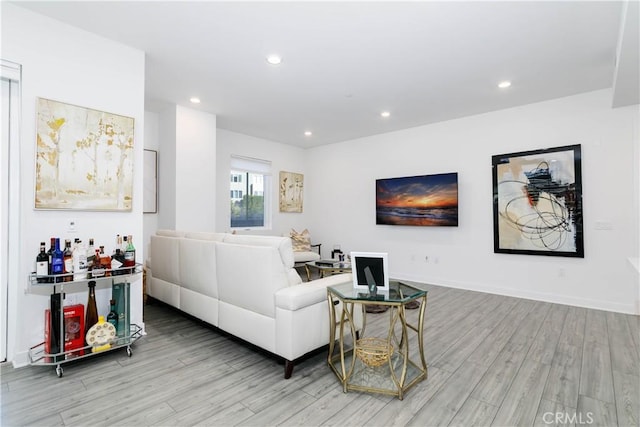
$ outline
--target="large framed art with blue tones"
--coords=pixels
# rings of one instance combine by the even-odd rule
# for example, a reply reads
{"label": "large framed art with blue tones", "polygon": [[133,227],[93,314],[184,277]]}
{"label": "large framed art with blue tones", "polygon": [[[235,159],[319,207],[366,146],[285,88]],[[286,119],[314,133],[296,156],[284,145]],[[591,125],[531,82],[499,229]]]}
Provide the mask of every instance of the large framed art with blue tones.
{"label": "large framed art with blue tones", "polygon": [[574,257],[584,258],[584,250],[581,154],[581,145],[566,146],[498,155],[492,156],[494,241],[494,253],[501,253]]}

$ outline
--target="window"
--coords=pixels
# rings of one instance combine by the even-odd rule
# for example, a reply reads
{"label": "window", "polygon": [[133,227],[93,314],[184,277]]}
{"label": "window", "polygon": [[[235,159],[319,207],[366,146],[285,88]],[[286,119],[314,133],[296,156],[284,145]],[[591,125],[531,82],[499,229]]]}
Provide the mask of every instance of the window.
{"label": "window", "polygon": [[230,183],[230,228],[270,228],[270,193],[271,163],[263,160],[232,156],[231,160]]}

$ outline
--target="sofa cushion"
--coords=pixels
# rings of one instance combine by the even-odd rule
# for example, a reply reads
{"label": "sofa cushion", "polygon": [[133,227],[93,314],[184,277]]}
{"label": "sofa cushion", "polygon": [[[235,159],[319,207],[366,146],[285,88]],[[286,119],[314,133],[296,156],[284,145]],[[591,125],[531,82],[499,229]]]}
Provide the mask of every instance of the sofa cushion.
{"label": "sofa cushion", "polygon": [[215,255],[216,245],[215,241],[184,238],[179,241],[179,254],[180,252],[179,264],[180,282],[183,287],[206,296],[214,298],[218,298],[218,290],[217,284]]}
{"label": "sofa cushion", "polygon": [[192,239],[204,240],[213,241],[223,241],[225,236],[229,233],[204,232],[186,232],[184,236],[185,238]]}
{"label": "sofa cushion", "polygon": [[218,293],[220,302],[224,302],[271,318],[275,316],[274,294],[280,289],[289,286],[288,271],[284,267],[277,247],[269,246],[244,245],[216,242],[216,267],[218,279]]}
{"label": "sofa cushion", "polygon": [[293,254],[295,263],[300,263],[307,262],[316,261],[320,260],[320,255],[316,252],[311,251],[299,252],[294,251]]}
{"label": "sofa cushion", "polygon": [[175,230],[164,229],[162,230],[158,230],[156,231],[156,235],[160,236],[171,237],[184,237],[185,233],[186,232]]}
{"label": "sofa cushion", "polygon": [[294,311],[321,302],[326,302],[327,298],[327,286],[332,286],[353,281],[351,273],[332,275],[321,279],[282,289],[275,293],[275,301],[276,307]]}
{"label": "sofa cushion", "polygon": [[306,229],[301,232],[297,232],[295,229],[291,229],[290,236],[292,243],[294,253],[295,252],[307,252],[311,251],[311,239],[309,231]]}
{"label": "sofa cushion", "polygon": [[179,246],[180,238],[157,235],[151,235],[150,256],[151,269],[154,277],[177,285],[181,285],[179,271]]}
{"label": "sofa cushion", "polygon": [[294,255],[291,244],[291,239],[286,237],[270,236],[242,235],[225,234],[223,241],[226,243],[254,246],[261,246],[272,247],[278,249],[283,264],[286,269],[292,268],[294,265]]}

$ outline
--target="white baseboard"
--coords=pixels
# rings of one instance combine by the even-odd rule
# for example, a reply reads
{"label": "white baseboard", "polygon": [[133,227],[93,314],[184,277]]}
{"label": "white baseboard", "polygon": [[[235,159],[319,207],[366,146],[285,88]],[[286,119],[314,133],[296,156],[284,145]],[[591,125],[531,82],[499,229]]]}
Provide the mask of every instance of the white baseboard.
{"label": "white baseboard", "polygon": [[453,281],[446,279],[432,279],[427,280],[423,277],[391,273],[391,277],[401,280],[413,281],[420,283],[428,283],[440,286],[488,293],[506,296],[574,306],[636,315],[640,314],[640,303],[633,301],[623,304],[610,301],[596,300],[581,298],[565,295],[527,291],[517,291],[513,289],[499,287],[481,283],[472,283]]}
{"label": "white baseboard", "polygon": [[29,354],[27,350],[26,352],[21,352],[14,354],[14,356],[11,362],[14,368],[20,368],[26,366],[30,364]]}

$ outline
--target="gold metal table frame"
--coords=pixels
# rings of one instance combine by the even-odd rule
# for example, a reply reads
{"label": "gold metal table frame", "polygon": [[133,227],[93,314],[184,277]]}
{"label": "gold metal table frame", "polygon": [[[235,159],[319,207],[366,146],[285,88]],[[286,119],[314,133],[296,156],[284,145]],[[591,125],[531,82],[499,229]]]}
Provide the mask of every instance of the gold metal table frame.
{"label": "gold metal table frame", "polygon": [[[402,400],[407,390],[428,377],[428,370],[424,352],[423,328],[427,301],[427,291],[396,281],[391,281],[388,293],[373,295],[357,289],[350,283],[327,287],[330,322],[330,337],[335,337],[329,344],[328,364],[342,384],[345,393],[351,390],[384,394],[396,396]],[[366,315],[366,305],[387,305],[390,309],[382,315],[389,315],[389,329],[386,337],[365,337]],[[412,324],[407,321],[406,304],[416,300],[420,302],[417,324]],[[418,357],[410,352],[410,331],[417,333]],[[363,327],[358,331],[354,319],[354,310],[362,310]]]}

